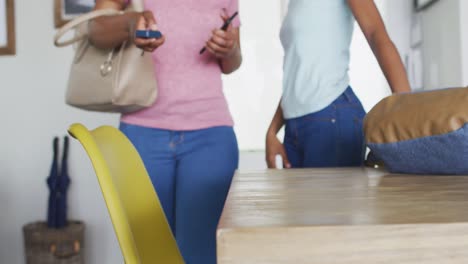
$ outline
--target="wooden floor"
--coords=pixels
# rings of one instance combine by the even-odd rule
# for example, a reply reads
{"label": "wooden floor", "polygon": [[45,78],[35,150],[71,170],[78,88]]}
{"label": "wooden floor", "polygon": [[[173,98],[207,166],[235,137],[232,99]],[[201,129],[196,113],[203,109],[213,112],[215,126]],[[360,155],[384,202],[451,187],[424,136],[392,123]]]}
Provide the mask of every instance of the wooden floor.
{"label": "wooden floor", "polygon": [[256,172],[238,172],[234,178],[218,230],[218,263],[411,263],[468,263],[468,177],[391,175],[377,170],[359,168],[344,169],[275,170]]}

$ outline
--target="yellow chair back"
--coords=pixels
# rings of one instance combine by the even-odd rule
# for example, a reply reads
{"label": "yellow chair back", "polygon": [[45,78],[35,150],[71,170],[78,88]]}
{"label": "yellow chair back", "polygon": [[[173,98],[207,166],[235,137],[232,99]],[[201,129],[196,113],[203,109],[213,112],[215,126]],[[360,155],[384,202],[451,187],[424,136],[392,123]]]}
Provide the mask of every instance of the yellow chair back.
{"label": "yellow chair back", "polygon": [[125,135],[115,128],[110,126],[103,126],[91,131],[81,124],[73,124],[68,132],[81,143],[91,160],[100,185],[103,196],[105,200],[124,259],[127,264],[139,263],[146,264],[162,263],[167,264],[173,264],[184,263],[157,195],[154,189],[145,167],[137,151]]}

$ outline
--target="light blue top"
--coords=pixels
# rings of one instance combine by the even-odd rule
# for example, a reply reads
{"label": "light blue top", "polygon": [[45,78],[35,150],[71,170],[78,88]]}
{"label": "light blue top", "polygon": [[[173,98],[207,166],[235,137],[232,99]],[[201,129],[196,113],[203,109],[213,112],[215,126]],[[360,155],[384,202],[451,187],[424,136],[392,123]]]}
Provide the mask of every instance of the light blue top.
{"label": "light blue top", "polygon": [[284,64],[284,72],[282,104],[284,119],[291,119],[319,111],[325,108],[343,93],[349,85],[348,71],[350,58],[350,47],[354,25],[354,18],[346,0],[290,0],[288,11],[281,30],[281,41],[285,51]]}

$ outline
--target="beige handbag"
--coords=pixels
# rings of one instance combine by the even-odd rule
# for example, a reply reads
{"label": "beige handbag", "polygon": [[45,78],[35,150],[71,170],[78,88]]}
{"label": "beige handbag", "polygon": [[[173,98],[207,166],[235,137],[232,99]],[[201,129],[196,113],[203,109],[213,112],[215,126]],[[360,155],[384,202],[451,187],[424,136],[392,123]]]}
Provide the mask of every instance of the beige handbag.
{"label": "beige handbag", "polygon": [[[61,47],[76,44],[75,55],[71,67],[66,96],[66,103],[77,108],[93,111],[125,113],[137,111],[150,106],[155,102],[157,95],[157,86],[151,54],[141,52],[143,51],[130,43],[124,43],[119,47],[112,50],[104,50],[96,48],[88,40],[88,22],[96,17],[122,14],[124,12],[110,9],[92,11],[77,18],[60,28],[54,38],[54,43],[57,47]],[[142,1],[133,0],[130,8],[136,11],[142,11]],[[77,30],[75,36],[70,40],[60,42],[61,38],[73,29]]]}

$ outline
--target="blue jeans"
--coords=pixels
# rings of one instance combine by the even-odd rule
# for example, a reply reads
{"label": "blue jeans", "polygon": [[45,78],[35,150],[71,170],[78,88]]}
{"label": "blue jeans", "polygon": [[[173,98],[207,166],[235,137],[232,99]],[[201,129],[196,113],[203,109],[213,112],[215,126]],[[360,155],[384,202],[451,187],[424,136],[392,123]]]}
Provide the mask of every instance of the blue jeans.
{"label": "blue jeans", "polygon": [[216,230],[233,175],[238,166],[239,155],[236,137],[232,127],[218,127],[193,131],[172,131],[149,128],[121,123],[120,129],[134,144],[142,158],[161,202],[165,213],[181,252],[187,264],[205,264],[216,263]]}
{"label": "blue jeans", "polygon": [[347,167],[362,166],[365,152],[362,122],[366,113],[361,103],[349,86],[346,91],[327,107],[321,111],[297,118],[286,120],[286,124],[284,144],[290,162],[293,168],[328,167]]}

